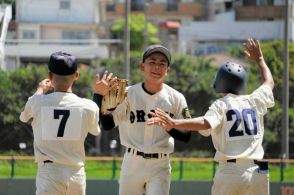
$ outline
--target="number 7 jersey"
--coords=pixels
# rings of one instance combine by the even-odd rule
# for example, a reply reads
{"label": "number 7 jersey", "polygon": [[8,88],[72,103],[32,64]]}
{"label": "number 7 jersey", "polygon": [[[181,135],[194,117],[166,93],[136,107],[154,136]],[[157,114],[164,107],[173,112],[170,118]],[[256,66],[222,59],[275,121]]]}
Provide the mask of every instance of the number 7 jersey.
{"label": "number 7 jersey", "polygon": [[212,128],[207,131],[201,131],[200,133],[207,136],[211,134],[213,143],[216,150],[214,161],[224,161],[228,159],[234,159],[238,158],[249,159],[263,159],[264,151],[262,146],[262,142],[264,134],[264,121],[263,116],[267,113],[267,108],[274,107],[274,97],[271,89],[265,85],[262,85],[251,94],[249,95],[240,95],[228,94],[225,96],[216,100],[210,107],[204,117],[210,124]]}
{"label": "number 7 jersey", "polygon": [[99,120],[99,109],[93,101],[79,97],[72,93],[56,92],[46,95],[33,95],[27,102],[23,111],[20,116],[20,121],[27,122],[32,118],[32,125],[34,137],[34,142],[35,162],[42,162],[45,160],[51,160],[56,163],[73,166],[84,166],[85,157],[84,144],[85,139],[88,133],[95,135],[97,135],[101,132],[98,124]]}

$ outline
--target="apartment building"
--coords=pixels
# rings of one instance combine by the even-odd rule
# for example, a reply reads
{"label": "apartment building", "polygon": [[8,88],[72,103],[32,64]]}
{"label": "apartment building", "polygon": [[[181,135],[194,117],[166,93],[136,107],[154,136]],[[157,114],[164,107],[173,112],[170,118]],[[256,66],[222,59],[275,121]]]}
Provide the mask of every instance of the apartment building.
{"label": "apartment building", "polygon": [[3,4],[1,4],[0,7],[0,19],[1,23],[0,34],[0,69],[4,69],[5,67],[5,40],[6,40],[9,23],[12,17],[12,9],[11,5]]}
{"label": "apartment building", "polygon": [[[158,27],[159,31],[158,38],[174,53],[196,55],[213,53],[222,51],[227,46],[234,43],[238,44],[249,36],[255,37],[263,40],[280,39],[284,36],[283,27],[284,0],[131,0],[131,14],[144,13],[148,21]],[[49,54],[57,50],[67,51],[76,55],[87,63],[93,58],[106,57],[112,55],[108,46],[112,43],[119,44],[120,40],[111,40],[112,36],[110,30],[116,19],[123,18],[125,14],[125,0],[89,0],[85,1],[77,0],[16,0],[15,34],[7,34],[8,38],[5,46],[7,66],[13,68],[29,62],[45,62]],[[294,40],[292,31],[293,5],[291,1],[290,10],[290,40]]]}
{"label": "apartment building", "polygon": [[107,47],[99,38],[99,34],[103,31],[103,27],[99,25],[100,21],[99,8],[99,0],[89,0],[85,1],[77,0],[16,0],[15,14],[15,31],[6,42],[5,51],[6,49],[6,69],[15,68],[27,63],[38,63],[47,62],[50,54],[56,51],[63,51],[71,53],[77,56],[83,63],[89,63],[92,58],[108,57],[108,51]]}

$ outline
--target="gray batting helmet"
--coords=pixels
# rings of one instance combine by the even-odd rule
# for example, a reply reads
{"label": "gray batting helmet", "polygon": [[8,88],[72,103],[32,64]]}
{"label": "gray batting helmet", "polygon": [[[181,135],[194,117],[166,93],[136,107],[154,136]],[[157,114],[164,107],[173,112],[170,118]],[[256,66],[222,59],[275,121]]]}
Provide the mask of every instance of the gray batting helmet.
{"label": "gray batting helmet", "polygon": [[214,85],[213,85],[217,93],[230,93],[237,94],[244,89],[247,79],[247,74],[244,68],[240,65],[236,63],[231,62],[227,62],[227,63],[222,65],[219,69],[217,73],[215,78]]}

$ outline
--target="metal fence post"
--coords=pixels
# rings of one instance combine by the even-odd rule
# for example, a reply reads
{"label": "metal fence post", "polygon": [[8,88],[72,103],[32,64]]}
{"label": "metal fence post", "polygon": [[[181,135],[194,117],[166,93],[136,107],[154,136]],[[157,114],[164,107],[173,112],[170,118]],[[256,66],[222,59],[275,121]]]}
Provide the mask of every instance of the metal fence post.
{"label": "metal fence post", "polygon": [[15,173],[15,161],[14,156],[12,156],[11,161],[11,178],[13,178]]}
{"label": "metal fence post", "polygon": [[183,176],[183,162],[182,158],[179,162],[179,180],[182,180]]}
{"label": "metal fence post", "polygon": [[116,160],[114,156],[112,163],[113,161],[112,166],[112,180],[114,180],[116,175]]}
{"label": "metal fence post", "polygon": [[280,165],[280,182],[283,182],[284,180],[284,165],[283,158],[281,158]]}

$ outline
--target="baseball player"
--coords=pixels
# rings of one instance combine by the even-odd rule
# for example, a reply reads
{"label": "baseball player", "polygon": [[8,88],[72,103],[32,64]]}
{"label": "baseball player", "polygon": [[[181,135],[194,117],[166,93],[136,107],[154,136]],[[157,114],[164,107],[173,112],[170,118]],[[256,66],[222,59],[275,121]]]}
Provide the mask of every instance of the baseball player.
{"label": "baseball player", "polygon": [[[74,81],[78,79],[79,74],[77,71],[77,62],[75,57],[69,54],[61,52],[56,52],[51,55],[48,65],[49,71],[49,79],[45,79],[39,83],[36,93],[28,99],[24,109],[20,116],[20,121],[27,122],[32,118],[32,126],[34,138],[34,144],[35,162],[38,163],[38,168],[36,180],[36,195],[85,195],[86,185],[84,163],[85,165],[85,155],[84,142],[87,134],[97,135],[101,132],[98,125],[99,119],[99,109],[93,101],[79,97],[72,92],[72,86]],[[47,94],[48,90],[53,87],[55,92]]]}
{"label": "baseball player", "polygon": [[[100,120],[102,125],[105,130],[109,130],[119,125],[119,134],[122,145],[126,147],[126,151],[122,163],[119,184],[119,195],[141,195],[145,190],[145,195],[169,195],[171,169],[169,155],[174,149],[174,138],[181,141],[188,142],[192,132],[173,129],[166,130],[160,127],[154,126],[148,126],[144,123],[152,116],[147,114],[158,107],[160,108],[175,118],[185,118],[189,117],[189,113],[186,101],[182,94],[164,83],[164,79],[170,71],[171,55],[167,48],[161,45],[152,45],[148,47],[143,55],[143,59],[140,68],[144,74],[144,81],[127,88],[127,96],[123,102],[110,114],[100,116]],[[97,74],[96,76],[94,100],[100,106],[102,98],[108,91],[114,83],[116,77],[112,77],[111,73],[105,72],[101,80]]]}
{"label": "baseball player", "polygon": [[196,130],[204,130],[200,132],[207,136],[211,134],[216,153],[213,159],[219,163],[219,167],[214,178],[214,183],[212,187],[212,195],[265,195],[269,194],[269,178],[267,162],[262,161],[264,154],[262,143],[264,132],[263,116],[267,113],[267,109],[274,106],[274,99],[272,91],[274,87],[274,82],[271,73],[264,60],[259,41],[255,42],[253,39],[249,38],[247,42],[242,44],[245,49],[245,53],[248,58],[255,61],[258,65],[262,76],[263,81],[262,85],[249,95],[239,95],[240,91],[244,88],[247,76],[245,71],[242,66],[231,62],[225,64],[220,67],[216,75],[214,83],[214,87],[217,92],[224,96],[216,100],[210,107],[204,116],[196,118],[184,120],[175,120],[170,117],[161,110],[156,110],[155,114],[152,114],[154,118],[150,119],[147,123],[149,125],[157,125],[167,129],[174,128]]}

